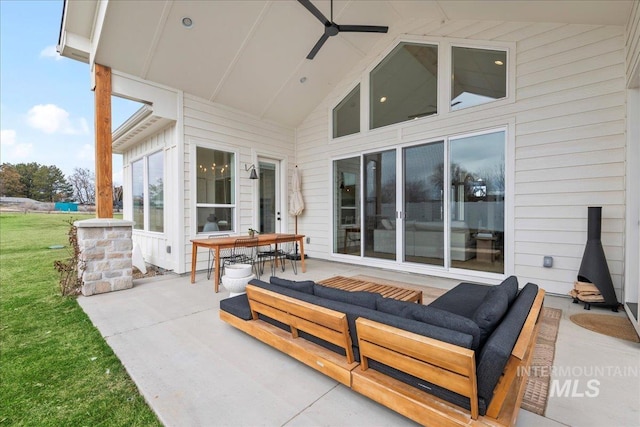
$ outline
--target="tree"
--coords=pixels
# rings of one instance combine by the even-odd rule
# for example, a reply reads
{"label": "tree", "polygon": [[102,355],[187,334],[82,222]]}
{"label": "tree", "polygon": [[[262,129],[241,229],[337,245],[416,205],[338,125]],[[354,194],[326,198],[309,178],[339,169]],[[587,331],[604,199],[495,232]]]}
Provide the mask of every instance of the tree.
{"label": "tree", "polygon": [[122,209],[123,205],[123,186],[114,186],[113,189],[113,204],[114,208],[116,211],[120,211]]}
{"label": "tree", "polygon": [[75,168],[73,174],[68,178],[73,190],[74,199],[81,204],[95,204],[95,187],[94,174],[89,169],[79,168]]}
{"label": "tree", "polygon": [[36,196],[35,198],[40,201],[53,202],[68,199],[72,194],[72,190],[69,184],[66,180],[62,171],[55,166],[40,166],[33,176],[33,189]]}
{"label": "tree", "polygon": [[0,195],[10,197],[24,197],[24,186],[21,181],[19,173],[15,166],[9,163],[3,163],[0,167]]}
{"label": "tree", "polygon": [[23,163],[18,164],[15,166],[20,176],[20,181],[24,188],[23,193],[23,197],[29,198],[37,200],[38,195],[36,190],[34,188],[34,176],[38,170],[42,166],[37,163],[33,162],[27,164]]}

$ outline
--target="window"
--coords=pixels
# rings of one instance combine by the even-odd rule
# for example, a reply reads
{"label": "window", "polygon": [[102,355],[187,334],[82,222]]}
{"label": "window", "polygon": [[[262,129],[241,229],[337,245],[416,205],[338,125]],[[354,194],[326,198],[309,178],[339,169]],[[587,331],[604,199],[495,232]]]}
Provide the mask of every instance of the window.
{"label": "window", "polygon": [[137,161],[132,163],[132,198],[134,229],[144,230],[144,167],[143,158]]}
{"label": "window", "polygon": [[333,110],[333,137],[335,138],[360,132],[360,85],[358,84]]}
{"label": "window", "polygon": [[132,198],[134,229],[156,232],[164,232],[164,155],[161,151],[156,153],[146,156],[136,161],[131,164],[132,178]]}
{"label": "window", "polygon": [[218,231],[235,231],[234,221],[235,215],[235,157],[234,153],[200,147],[196,148],[197,178],[196,198],[197,232],[214,233]]}
{"label": "window", "polygon": [[370,73],[370,128],[373,129],[430,115],[437,114],[438,46],[410,43],[401,43]]}
{"label": "window", "polygon": [[164,200],[163,175],[164,171],[163,158],[163,152],[159,152],[149,156],[148,160],[149,216],[149,231],[164,232]]}
{"label": "window", "polygon": [[[453,42],[442,39],[438,45],[412,42],[401,42],[369,73],[368,88],[361,88],[369,93],[368,108],[360,108],[360,85],[355,87],[332,111],[332,137],[336,138],[360,132],[360,125],[363,114],[368,114],[369,130],[439,114],[438,105],[449,104],[451,112],[507,98],[507,88],[508,50],[502,45],[493,49],[453,46]],[[445,90],[439,95],[438,88],[448,84],[448,78],[451,82],[450,91]],[[437,83],[439,77],[448,73],[447,79],[440,79],[442,84]]]}
{"label": "window", "polygon": [[452,47],[452,70],[451,107],[453,111],[482,104],[506,97],[506,80],[507,56],[505,51],[490,50],[461,47]]}

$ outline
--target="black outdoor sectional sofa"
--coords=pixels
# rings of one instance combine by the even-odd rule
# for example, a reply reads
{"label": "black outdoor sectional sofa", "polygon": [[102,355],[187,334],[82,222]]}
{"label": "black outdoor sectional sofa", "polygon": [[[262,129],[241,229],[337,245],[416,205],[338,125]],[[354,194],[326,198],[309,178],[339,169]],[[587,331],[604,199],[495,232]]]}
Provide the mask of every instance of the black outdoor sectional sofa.
{"label": "black outdoor sectional sofa", "polygon": [[253,279],[247,287],[247,293],[222,300],[219,305],[221,319],[369,397],[422,424],[429,425],[511,425],[515,423],[524,390],[526,366],[530,366],[544,294],[537,285],[529,283],[519,290],[516,277],[511,276],[495,287],[463,282],[428,305],[398,301],[368,292],[349,292],[320,285],[311,281],[295,282],[273,277],[269,283]]}

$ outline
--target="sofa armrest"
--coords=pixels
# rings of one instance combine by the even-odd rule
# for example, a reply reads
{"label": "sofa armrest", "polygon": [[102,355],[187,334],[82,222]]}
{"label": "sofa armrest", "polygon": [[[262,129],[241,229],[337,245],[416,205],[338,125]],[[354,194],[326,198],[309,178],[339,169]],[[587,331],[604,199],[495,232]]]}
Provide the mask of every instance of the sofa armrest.
{"label": "sofa armrest", "polygon": [[298,338],[298,330],[302,330],[310,334],[344,349],[348,363],[354,363],[354,356],[348,329],[348,323],[346,314],[315,305],[252,285],[248,285],[246,290],[253,320],[258,320],[258,314],[265,315],[289,326],[293,338]]}
{"label": "sofa armrest", "polygon": [[[494,396],[487,410],[487,415],[497,419],[502,411],[512,415],[513,419],[508,421],[515,423],[515,415],[517,415],[515,408],[502,408],[507,405],[519,407],[525,390],[527,376],[526,373],[531,365],[539,327],[539,320],[543,306],[545,291],[542,289],[538,289],[537,293],[518,338],[512,350],[502,375],[494,390]],[[507,402],[509,394],[513,394],[517,397],[510,402]]]}
{"label": "sofa armrest", "polygon": [[372,359],[431,383],[443,387],[461,395],[469,398],[471,407],[471,419],[477,419],[479,414],[476,378],[475,357],[475,351],[413,333],[364,318],[359,318],[356,322],[361,360],[361,368],[364,372],[369,368],[367,359]]}

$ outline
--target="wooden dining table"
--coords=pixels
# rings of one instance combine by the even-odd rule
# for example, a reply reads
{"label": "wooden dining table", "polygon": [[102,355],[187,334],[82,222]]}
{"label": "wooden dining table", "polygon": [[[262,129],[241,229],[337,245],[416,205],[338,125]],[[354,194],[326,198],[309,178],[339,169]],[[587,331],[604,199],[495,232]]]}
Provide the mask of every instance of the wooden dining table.
{"label": "wooden dining table", "polygon": [[[220,250],[234,247],[237,239],[250,237],[248,236],[237,236],[211,238],[192,239],[191,283],[195,283],[195,278],[197,259],[197,252],[199,247],[210,249],[214,252],[214,286],[214,290],[217,294],[219,290],[220,275],[218,274],[220,266]],[[295,234],[273,233],[255,235],[258,239],[257,246],[271,245],[276,243],[276,238],[280,242],[290,241],[298,243],[302,272],[306,272],[304,249],[304,235]]]}

